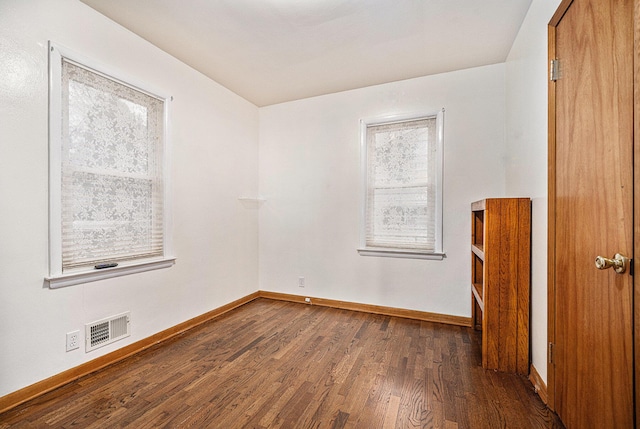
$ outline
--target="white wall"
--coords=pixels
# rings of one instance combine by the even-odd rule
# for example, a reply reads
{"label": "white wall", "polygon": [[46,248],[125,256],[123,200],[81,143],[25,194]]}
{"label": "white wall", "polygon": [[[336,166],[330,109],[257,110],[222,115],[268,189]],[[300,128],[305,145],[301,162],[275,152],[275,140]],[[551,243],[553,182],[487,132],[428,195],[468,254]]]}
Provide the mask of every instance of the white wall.
{"label": "white wall", "polygon": [[506,101],[507,147],[506,194],[512,196],[528,196],[532,198],[532,269],[531,322],[532,364],[546,383],[547,377],[547,160],[547,25],[561,0],[533,0],[527,15],[509,54],[506,64]]}
{"label": "white wall", "polygon": [[[266,199],[260,210],[259,268],[260,288],[265,290],[470,317],[470,203],[481,198],[503,196],[505,189],[505,110],[504,63],[360,89],[260,108],[260,129],[259,182],[260,192]],[[448,257],[442,261],[366,257],[358,255],[360,182],[359,159],[359,119],[414,112],[433,113],[445,107],[444,247]],[[306,278],[306,288],[297,287],[300,275]]]}
{"label": "white wall", "polygon": [[[0,396],[16,390],[158,332],[253,292],[258,288],[257,210],[245,209],[236,197],[258,194],[258,109],[254,106],[104,17],[76,0],[1,0],[0,5],[0,199],[0,375]],[[47,43],[50,39],[102,62],[118,68],[174,95],[171,131],[173,154],[174,240],[178,263],[172,268],[54,290],[45,287],[43,280],[48,270],[48,236]],[[85,323],[128,310],[132,313],[132,337],[87,354],[80,350],[65,353],[65,333],[81,329]]]}

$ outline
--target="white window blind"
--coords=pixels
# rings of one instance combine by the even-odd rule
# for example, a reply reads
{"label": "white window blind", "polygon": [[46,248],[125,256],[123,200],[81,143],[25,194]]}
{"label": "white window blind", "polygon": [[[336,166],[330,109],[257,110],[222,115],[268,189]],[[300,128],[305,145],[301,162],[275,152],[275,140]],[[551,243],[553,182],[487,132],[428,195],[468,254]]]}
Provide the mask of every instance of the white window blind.
{"label": "white window blind", "polygon": [[364,229],[362,246],[366,249],[388,249],[394,251],[403,251],[425,253],[437,253],[442,251],[441,218],[441,181],[442,167],[441,144],[441,129],[442,119],[435,115],[415,119],[365,124],[364,150],[366,154],[364,161],[366,187],[364,201]]}
{"label": "white window blind", "polygon": [[61,174],[62,272],[78,267],[129,260],[163,256],[163,141],[164,101],[106,76],[62,58],[62,117]]}
{"label": "white window blind", "polygon": [[49,51],[49,275],[45,279],[51,289],[173,266],[176,259],[172,254],[171,225],[171,211],[168,170],[169,150],[168,133],[170,97],[121,71],[102,64],[50,41]]}

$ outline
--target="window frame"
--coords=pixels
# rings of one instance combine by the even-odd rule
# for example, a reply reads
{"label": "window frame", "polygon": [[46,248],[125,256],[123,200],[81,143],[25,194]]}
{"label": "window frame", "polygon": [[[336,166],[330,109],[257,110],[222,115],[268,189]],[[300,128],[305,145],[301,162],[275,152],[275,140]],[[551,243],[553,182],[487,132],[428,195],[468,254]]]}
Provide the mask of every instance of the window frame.
{"label": "window frame", "polygon": [[[441,260],[445,258],[443,239],[443,187],[444,165],[444,108],[436,112],[425,114],[393,115],[360,120],[360,159],[361,181],[360,204],[360,232],[358,253],[362,256]],[[367,245],[367,214],[369,164],[368,159],[368,127],[373,126],[415,121],[436,117],[436,158],[435,199],[436,203],[435,214],[435,249],[431,251],[407,248],[375,247]]]}
{"label": "window frame", "polygon": [[[49,58],[49,273],[44,282],[52,289],[158,269],[171,267],[177,258],[173,255],[171,200],[170,202],[170,161],[171,157],[169,140],[170,110],[170,102],[173,97],[112,67],[107,66],[49,40],[48,50]],[[93,269],[89,267],[81,267],[63,271],[62,263],[62,101],[62,58],[102,76],[159,99],[163,100],[162,163],[163,256],[120,261],[116,267],[101,269]]]}

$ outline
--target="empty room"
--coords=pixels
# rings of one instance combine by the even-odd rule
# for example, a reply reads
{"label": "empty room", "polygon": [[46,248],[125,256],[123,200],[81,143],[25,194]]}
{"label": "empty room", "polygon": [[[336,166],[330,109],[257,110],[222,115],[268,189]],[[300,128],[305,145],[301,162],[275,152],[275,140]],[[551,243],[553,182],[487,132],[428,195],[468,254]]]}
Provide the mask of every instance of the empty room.
{"label": "empty room", "polygon": [[261,428],[638,428],[640,293],[633,276],[640,233],[640,181],[640,163],[633,156],[640,143],[640,0],[0,0],[0,428],[128,427]]}

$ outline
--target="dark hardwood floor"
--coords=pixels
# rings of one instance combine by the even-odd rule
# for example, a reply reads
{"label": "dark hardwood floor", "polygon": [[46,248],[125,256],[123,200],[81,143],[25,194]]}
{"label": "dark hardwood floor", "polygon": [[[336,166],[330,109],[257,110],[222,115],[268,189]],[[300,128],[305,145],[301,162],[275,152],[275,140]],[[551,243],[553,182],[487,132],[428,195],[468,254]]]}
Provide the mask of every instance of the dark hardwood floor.
{"label": "dark hardwood floor", "polygon": [[0,428],[154,428],[158,427],[195,428],[470,428],[563,428],[558,418],[544,406],[527,378],[481,369],[480,334],[468,328],[286,302],[258,299],[180,336],[40,397],[0,415]]}

